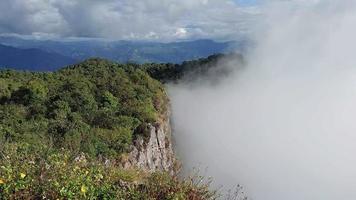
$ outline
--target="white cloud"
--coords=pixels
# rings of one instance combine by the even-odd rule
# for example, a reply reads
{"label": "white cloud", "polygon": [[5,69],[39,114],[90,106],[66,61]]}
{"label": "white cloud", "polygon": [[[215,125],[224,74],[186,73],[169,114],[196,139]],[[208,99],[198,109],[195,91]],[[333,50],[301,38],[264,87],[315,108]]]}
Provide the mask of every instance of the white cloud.
{"label": "white cloud", "polygon": [[[356,34],[356,1],[325,0],[312,2],[307,6],[295,6],[306,1],[302,1],[279,1],[271,7],[267,5],[264,16],[265,24],[256,35],[256,47],[246,58],[247,66],[230,74],[228,78],[213,87],[204,82],[186,86],[182,84],[170,86],[170,94],[173,108],[174,136],[184,167],[207,167],[207,176],[213,176],[217,185],[242,184],[252,200],[347,200],[356,199],[356,159],[354,155],[356,148],[356,67],[354,38]],[[225,66],[237,68],[233,61]]]}
{"label": "white cloud", "polygon": [[204,37],[220,39],[225,38],[230,39],[238,33],[243,34],[252,25],[251,21],[260,13],[255,7],[240,7],[231,0],[134,0],[45,0],[2,0],[0,3],[0,33],[31,35],[35,33],[38,35],[57,35],[61,37],[99,37],[115,39],[148,39],[173,40],[183,38],[200,38]]}
{"label": "white cloud", "polygon": [[188,32],[186,28],[177,28],[176,33],[173,35],[178,38],[183,38],[187,37]]}

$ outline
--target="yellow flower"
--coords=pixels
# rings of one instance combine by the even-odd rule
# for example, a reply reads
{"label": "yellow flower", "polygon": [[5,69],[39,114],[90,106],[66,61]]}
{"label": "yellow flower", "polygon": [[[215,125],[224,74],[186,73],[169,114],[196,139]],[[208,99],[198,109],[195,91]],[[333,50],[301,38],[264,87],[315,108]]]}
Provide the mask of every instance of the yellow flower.
{"label": "yellow flower", "polygon": [[5,181],[1,179],[0,180],[0,185],[5,183]]}
{"label": "yellow flower", "polygon": [[84,185],[81,186],[81,191],[82,193],[86,193],[87,191],[87,187]]}
{"label": "yellow flower", "polygon": [[85,171],[85,175],[88,175],[89,173],[89,171]]}
{"label": "yellow flower", "polygon": [[22,179],[26,177],[26,174],[24,173],[20,173],[20,176]]}

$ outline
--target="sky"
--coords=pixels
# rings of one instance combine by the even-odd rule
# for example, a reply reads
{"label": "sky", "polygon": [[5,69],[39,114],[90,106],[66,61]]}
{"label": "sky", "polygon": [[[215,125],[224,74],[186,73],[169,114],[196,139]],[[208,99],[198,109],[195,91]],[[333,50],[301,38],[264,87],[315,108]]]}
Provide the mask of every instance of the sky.
{"label": "sky", "polygon": [[30,36],[38,38],[59,38],[78,37],[101,38],[119,40],[151,40],[170,41],[196,39],[206,39],[227,40],[245,37],[251,30],[255,20],[260,14],[259,4],[257,0],[134,0],[136,1],[128,0],[0,0],[0,35],[9,35]]}

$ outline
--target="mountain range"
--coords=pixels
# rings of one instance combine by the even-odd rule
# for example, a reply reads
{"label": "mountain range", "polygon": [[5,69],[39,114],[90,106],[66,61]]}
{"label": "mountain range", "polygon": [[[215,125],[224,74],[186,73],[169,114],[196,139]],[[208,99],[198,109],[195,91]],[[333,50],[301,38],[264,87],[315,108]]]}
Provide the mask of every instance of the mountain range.
{"label": "mountain range", "polygon": [[77,60],[62,55],[54,52],[47,52],[40,49],[31,48],[27,49],[21,49],[3,45],[0,44],[0,68],[8,68],[21,70],[38,71],[52,71],[57,69],[63,66],[75,63]]}
{"label": "mountain range", "polygon": [[68,40],[64,41],[54,40],[46,40],[26,39],[10,36],[0,36],[0,42],[1,46],[0,68],[12,68],[16,65],[16,69],[35,71],[52,71],[66,65],[70,65],[83,60],[94,57],[99,57],[123,63],[131,62],[136,63],[181,63],[187,60],[192,60],[206,57],[213,54],[222,53],[227,53],[235,51],[244,51],[247,45],[245,41],[239,41],[218,42],[211,40],[198,40],[166,43],[152,42],[128,41],[110,41],[89,39],[81,40]]}

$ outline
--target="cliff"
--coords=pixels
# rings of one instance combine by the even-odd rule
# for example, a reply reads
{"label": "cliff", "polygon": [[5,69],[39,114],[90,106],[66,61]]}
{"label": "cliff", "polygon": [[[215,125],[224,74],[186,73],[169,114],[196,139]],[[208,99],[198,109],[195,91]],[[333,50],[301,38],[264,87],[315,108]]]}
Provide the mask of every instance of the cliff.
{"label": "cliff", "polygon": [[136,139],[131,147],[131,151],[128,156],[127,160],[123,164],[124,168],[129,168],[136,167],[143,170],[151,172],[160,171],[164,171],[173,174],[175,170],[175,165],[176,161],[172,146],[170,118],[170,109],[168,104],[167,106],[167,110],[165,115],[159,120],[154,124],[149,124],[145,127],[148,137],[140,137]]}

